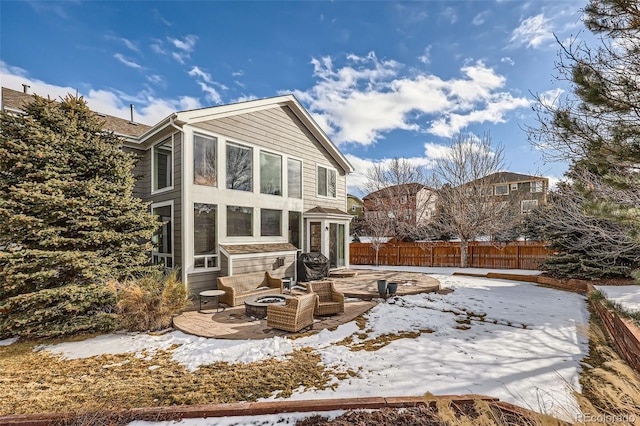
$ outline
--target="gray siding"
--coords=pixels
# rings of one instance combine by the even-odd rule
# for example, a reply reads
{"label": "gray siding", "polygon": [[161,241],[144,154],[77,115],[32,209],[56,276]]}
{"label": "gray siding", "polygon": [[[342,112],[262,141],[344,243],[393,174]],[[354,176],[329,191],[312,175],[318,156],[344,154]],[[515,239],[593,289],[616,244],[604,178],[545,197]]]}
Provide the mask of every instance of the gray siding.
{"label": "gray siding", "polygon": [[222,275],[218,270],[213,272],[204,272],[188,274],[187,277],[187,289],[191,297],[198,295],[198,293],[202,291],[207,290],[217,289],[217,277]]}
{"label": "gray siding", "polygon": [[123,151],[131,153],[137,157],[137,161],[132,172],[133,175],[136,180],[133,195],[144,200],[148,200],[150,195],[151,170],[150,159],[150,150],[141,150],[128,147],[123,147]]}
{"label": "gray siding", "polygon": [[[269,272],[271,276],[281,278],[287,276],[294,277],[295,257],[295,253],[285,255],[256,255],[255,257],[238,259],[232,259],[232,269],[233,275],[254,272]],[[285,257],[284,266],[278,267],[277,264],[277,259]]]}
{"label": "gray siding", "polygon": [[[290,155],[303,160],[303,187],[304,209],[307,210],[317,206],[335,208],[344,210],[346,201],[346,174],[315,137],[304,126],[288,107],[280,107],[194,124],[194,126],[222,135],[232,140],[254,144],[272,150]],[[316,197],[316,164],[332,167],[337,170],[337,195],[336,199]]]}

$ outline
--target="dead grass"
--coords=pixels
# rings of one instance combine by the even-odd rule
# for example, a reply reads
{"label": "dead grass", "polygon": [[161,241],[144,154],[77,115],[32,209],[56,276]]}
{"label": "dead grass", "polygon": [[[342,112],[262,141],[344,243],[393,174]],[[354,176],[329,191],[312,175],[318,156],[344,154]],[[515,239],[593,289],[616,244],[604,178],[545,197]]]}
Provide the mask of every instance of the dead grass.
{"label": "dead grass", "polygon": [[109,355],[73,360],[63,360],[44,351],[33,352],[34,343],[18,343],[0,348],[0,390],[0,415],[51,412],[103,412],[110,409],[122,409],[138,407],[251,401],[272,396],[276,391],[281,398],[290,396],[292,391],[301,387],[309,389],[322,389],[327,387],[334,376],[332,371],[326,369],[321,365],[319,356],[310,350],[297,350],[283,361],[271,360],[248,364],[215,363],[191,372],[178,363],[171,360],[171,351],[159,351],[146,357],[137,357],[133,354]]}

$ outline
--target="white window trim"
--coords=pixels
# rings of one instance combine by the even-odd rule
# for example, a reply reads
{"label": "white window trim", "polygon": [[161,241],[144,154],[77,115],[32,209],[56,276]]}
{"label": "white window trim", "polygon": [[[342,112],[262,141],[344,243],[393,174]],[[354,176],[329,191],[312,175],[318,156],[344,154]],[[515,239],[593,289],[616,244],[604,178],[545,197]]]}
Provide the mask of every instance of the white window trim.
{"label": "white window trim", "polygon": [[[274,238],[283,237],[284,225],[283,227],[284,215],[284,210],[265,207],[261,207],[257,210],[259,210],[259,225],[260,233],[259,238]],[[262,235],[262,210],[280,211],[280,235]],[[287,223],[287,231],[288,229],[288,221]],[[256,208],[254,208],[255,213]]]}
{"label": "white window trim", "polygon": [[[316,164],[316,171],[315,188],[315,192],[317,197],[322,198],[334,200],[338,198],[338,174],[337,169],[336,169],[332,167],[321,164]],[[318,174],[319,176],[318,169],[321,167],[327,169],[328,171],[331,170],[335,172],[336,176],[336,188],[335,190],[336,194],[335,196],[323,195],[319,194],[318,191]],[[327,184],[327,188],[328,190],[328,186]]]}
{"label": "white window trim", "polygon": [[[495,185],[494,186],[494,196],[504,196],[509,195],[510,191],[509,184],[497,184]],[[498,186],[502,186],[506,187],[506,193],[502,194],[498,194],[496,191]]]}
{"label": "white window trim", "polygon": [[[224,223],[225,235],[226,239],[233,241],[235,240],[240,241],[251,241],[256,242],[257,239],[260,238],[260,231],[256,213],[260,208],[254,205],[225,204],[224,207],[225,210],[224,215],[225,218]],[[228,207],[233,207],[248,208],[252,210],[251,219],[252,217],[251,230],[251,235],[229,235],[228,222]],[[257,231],[258,235],[255,235]]]}
{"label": "white window trim", "polygon": [[[287,183],[288,185],[288,178],[285,182],[284,173],[285,175],[285,166],[288,165],[284,162],[289,159],[283,154],[274,151],[263,149],[258,148],[258,176],[259,184],[258,193],[262,195],[272,196],[277,197],[284,197],[285,193],[284,184]],[[261,154],[263,153],[280,157],[280,185],[281,193],[280,195],[264,193],[261,191],[262,183],[262,169],[260,166]]]}
{"label": "white window trim", "polygon": [[[533,193],[543,193],[544,191],[544,183],[541,181],[532,181],[530,185],[530,192]],[[540,185],[540,190],[538,191],[534,191],[534,187],[538,184]]]}
{"label": "white window trim", "polygon": [[[528,199],[530,200],[521,200],[521,210],[520,210],[522,214],[527,213],[534,209],[538,207],[539,204],[537,199],[532,199],[534,200]],[[536,206],[525,211],[524,208],[524,204],[527,202],[534,202],[535,205]]]}
{"label": "white window trim", "polygon": [[152,215],[155,208],[159,208],[169,206],[171,207],[171,252],[170,256],[166,254],[162,253],[155,252],[153,247],[151,253],[151,261],[155,255],[156,256],[166,258],[171,258],[171,262],[172,266],[171,269],[175,268],[175,228],[175,216],[174,203],[173,199],[168,201],[153,203],[150,206],[150,210]]}
{"label": "white window trim", "polygon": [[[206,272],[219,271],[221,268],[219,229],[220,219],[220,208],[219,204],[195,202],[195,201],[191,203],[192,207],[191,212],[191,225],[190,248],[189,253],[191,257],[190,262],[190,273],[202,273]],[[195,255],[194,245],[195,241],[194,237],[195,227],[195,204],[207,204],[216,206],[216,230],[215,228],[217,245],[215,255]],[[207,267],[207,260],[211,257],[217,258],[216,267]],[[195,263],[196,258],[205,258],[205,266],[196,268]]]}
{"label": "white window trim", "polygon": [[[283,164],[286,164],[287,168],[286,175],[286,179],[283,185],[283,193],[285,198],[290,198],[294,200],[304,200],[304,167],[305,163],[303,159],[293,156],[283,154]],[[301,194],[300,198],[296,197],[291,197],[289,194],[289,187],[288,164],[289,159],[295,160],[300,162],[300,184]],[[285,173],[283,171],[283,178]]]}
{"label": "white window trim", "polygon": [[175,145],[174,134],[170,135],[171,143],[171,185],[167,187],[159,189],[154,189],[155,175],[155,157],[154,150],[156,146],[161,144],[165,142],[169,138],[165,138],[158,142],[152,145],[150,150],[151,160],[151,181],[150,183],[151,195],[160,194],[174,189],[175,177]]}
{"label": "white window trim", "polygon": [[[219,137],[208,134],[197,129],[196,131],[191,132],[191,138],[190,136],[191,144],[191,167],[192,169],[190,173],[191,177],[191,184],[197,186],[202,186],[210,188],[219,188],[220,184],[220,174],[221,172],[219,166],[221,162],[220,159],[220,144]],[[216,143],[214,143],[216,151],[216,186],[208,185],[204,185],[195,183],[195,168],[194,164],[195,158],[195,137],[198,136],[212,140]],[[185,152],[183,147],[183,152]]]}
{"label": "white window trim", "polygon": [[518,189],[518,184],[516,183],[511,183],[510,186],[510,191],[517,191]]}

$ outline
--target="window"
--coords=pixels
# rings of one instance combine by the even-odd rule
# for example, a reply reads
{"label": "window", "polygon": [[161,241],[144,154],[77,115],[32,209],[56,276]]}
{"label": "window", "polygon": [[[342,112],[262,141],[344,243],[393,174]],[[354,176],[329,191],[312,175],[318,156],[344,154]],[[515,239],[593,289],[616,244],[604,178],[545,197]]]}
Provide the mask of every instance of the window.
{"label": "window", "polygon": [[310,233],[309,240],[310,238],[310,243],[309,252],[321,252],[322,229],[321,222],[310,222]]}
{"label": "window", "polygon": [[171,187],[172,185],[172,146],[171,137],[153,147],[153,161],[154,165],[153,174],[153,190],[155,191]]}
{"label": "window", "polygon": [[152,214],[159,217],[162,224],[154,233],[152,237],[152,262],[155,264],[162,264],[168,268],[173,268],[172,259],[172,205],[166,205],[164,206],[152,207]]}
{"label": "window", "polygon": [[226,148],[226,158],[227,162],[226,169],[226,188],[251,192],[253,189],[253,152],[252,148],[231,143],[227,143]]}
{"label": "window", "polygon": [[521,203],[521,212],[524,213],[528,213],[533,210],[537,208],[538,204],[538,200],[522,200]]}
{"label": "window", "polygon": [[253,236],[253,231],[252,225],[253,221],[253,209],[248,207],[227,206],[227,236]]}
{"label": "window", "polygon": [[302,248],[300,239],[301,235],[300,231],[301,229],[301,220],[302,216],[301,212],[293,211],[289,211],[288,237],[288,241],[300,250]]}
{"label": "window", "polygon": [[203,268],[213,268],[217,267],[217,246],[216,217],[217,205],[194,203],[194,268],[198,269]]}
{"label": "window", "polygon": [[323,196],[335,198],[336,196],[336,171],[331,169],[326,168],[322,166],[318,166],[317,171],[317,189],[318,195]]}
{"label": "window", "polygon": [[518,189],[518,184],[516,183],[512,183],[510,186],[510,190],[513,191],[517,191]]}
{"label": "window", "polygon": [[356,212],[356,206],[355,204],[351,206],[351,210],[352,212]]}
{"label": "window", "polygon": [[535,181],[531,182],[531,192],[534,193],[538,193],[543,192],[543,182],[541,181]]}
{"label": "window", "polygon": [[260,192],[263,194],[282,195],[282,156],[265,152],[260,152]]}
{"label": "window", "polygon": [[282,211],[279,210],[261,209],[261,236],[282,236],[281,227],[281,223]]}
{"label": "window", "polygon": [[509,188],[507,184],[503,184],[505,185],[498,185],[494,186],[494,194],[497,195],[507,195],[509,192]]}
{"label": "window", "polygon": [[289,158],[287,161],[287,167],[288,197],[302,199],[302,163],[301,161]]}
{"label": "window", "polygon": [[215,138],[198,135],[194,135],[194,148],[193,152],[194,162],[194,184],[210,186],[217,186],[217,168],[216,159],[217,161],[216,151],[217,139]]}
{"label": "window", "polygon": [[401,204],[406,204],[407,202],[407,197],[406,195],[402,195],[401,198]]}

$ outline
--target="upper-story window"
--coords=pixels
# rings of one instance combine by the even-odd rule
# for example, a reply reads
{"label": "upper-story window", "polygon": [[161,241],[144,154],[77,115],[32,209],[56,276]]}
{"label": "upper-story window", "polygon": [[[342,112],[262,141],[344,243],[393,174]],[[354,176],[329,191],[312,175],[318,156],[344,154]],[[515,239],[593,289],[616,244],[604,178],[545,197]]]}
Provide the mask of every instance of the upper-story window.
{"label": "upper-story window", "polygon": [[497,195],[507,195],[509,192],[509,186],[506,184],[502,185],[495,185],[494,188],[494,194]]}
{"label": "upper-story window", "polygon": [[171,187],[172,185],[172,142],[170,137],[164,141],[158,144],[153,147],[153,190],[155,191]]}
{"label": "upper-story window", "polygon": [[217,139],[215,138],[194,134],[194,147],[193,151],[194,163],[194,183],[200,185],[217,186],[217,155],[216,151]]}
{"label": "upper-story window", "polygon": [[517,191],[518,189],[518,184],[516,183],[512,183],[510,186],[511,191]]}
{"label": "upper-story window", "polygon": [[287,173],[288,193],[288,197],[293,198],[302,198],[302,162],[288,157],[287,162]]}
{"label": "upper-story window", "polygon": [[543,192],[543,182],[541,181],[534,181],[532,182],[531,183],[531,191],[532,193]]}
{"label": "upper-story window", "polygon": [[336,171],[322,166],[317,166],[317,191],[318,195],[323,196],[329,197],[336,198]]}
{"label": "upper-story window", "polygon": [[253,149],[245,146],[232,143],[226,143],[226,185],[228,189],[232,189],[251,192],[253,189]]}
{"label": "upper-story window", "polygon": [[260,152],[260,192],[263,194],[282,195],[282,156],[266,152]]}

